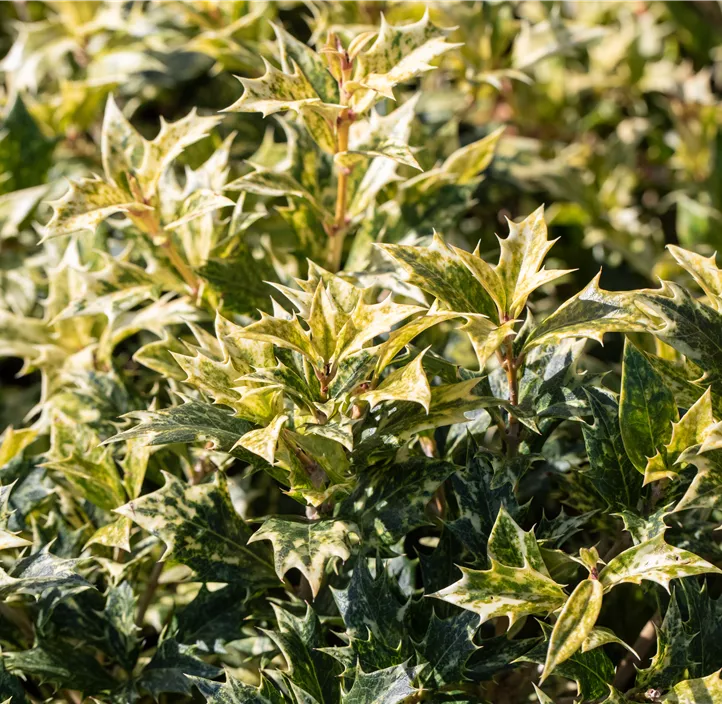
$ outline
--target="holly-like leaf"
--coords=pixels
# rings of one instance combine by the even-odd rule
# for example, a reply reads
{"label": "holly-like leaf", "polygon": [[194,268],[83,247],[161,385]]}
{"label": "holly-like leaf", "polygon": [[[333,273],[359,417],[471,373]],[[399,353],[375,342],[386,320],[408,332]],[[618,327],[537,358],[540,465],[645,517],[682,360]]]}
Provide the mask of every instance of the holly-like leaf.
{"label": "holly-like leaf", "polygon": [[372,702],[376,704],[399,704],[416,693],[419,688],[414,684],[417,674],[415,670],[405,665],[398,665],[366,674],[359,669],[356,674],[351,690],[342,699],[342,704],[368,704]]}
{"label": "holly-like leaf", "polygon": [[156,700],[161,693],[173,693],[190,695],[193,687],[193,681],[188,677],[210,678],[218,676],[221,672],[220,668],[208,664],[193,655],[194,648],[181,645],[172,639],[167,639],[161,643],[150,662],[144,667],[140,680],[141,687],[147,689]]}
{"label": "holly-like leaf", "polygon": [[[353,83],[375,91],[386,97],[393,99],[393,87],[433,68],[428,62],[459,45],[447,43],[446,38],[452,30],[436,27],[430,23],[428,9],[418,22],[402,26],[389,25],[382,14],[380,30],[372,46],[359,54],[353,76]],[[357,112],[362,112],[374,102],[375,96],[364,90],[357,90],[352,95],[351,104]]]}
{"label": "holly-like leaf", "polygon": [[580,293],[567,301],[530,332],[525,342],[524,349],[546,344],[553,344],[567,338],[585,337],[602,343],[604,334],[608,332],[643,332],[648,330],[649,325],[646,317],[636,306],[638,295],[633,292],[612,292],[599,288],[600,272]]}
{"label": "holly-like leaf", "polygon": [[232,506],[224,474],[217,473],[212,484],[187,485],[165,471],[165,485],[157,491],[134,500],[115,510],[164,542],[166,546],[165,558],[184,564],[195,571],[199,580],[243,583],[254,588],[276,584],[277,580],[267,556],[258,546],[248,547],[251,531]]}
{"label": "holly-like leaf", "polygon": [[430,596],[444,600],[478,614],[482,623],[492,618],[504,616],[508,618],[511,626],[521,618],[534,614],[550,614],[566,602],[566,595],[560,586],[547,576],[527,565],[523,567],[509,567],[491,559],[491,570],[479,571],[461,567],[462,579]]}
{"label": "holly-like leaf", "polygon": [[679,264],[688,272],[707,295],[710,305],[722,313],[722,273],[716,264],[716,254],[706,257],[674,245],[668,245],[668,250]]}
{"label": "holly-like leaf", "polygon": [[0,569],[0,598],[4,598],[8,595],[17,593],[39,595],[45,590],[55,588],[63,590],[73,588],[89,586],[88,582],[77,573],[77,560],[56,557],[47,548],[22,558],[15,563],[9,572]]}
{"label": "holly-like leaf", "polygon": [[250,686],[234,678],[227,672],[225,684],[197,677],[188,676],[189,681],[199,690],[205,701],[211,704],[283,704],[287,701],[283,695],[266,677],[262,676],[260,687]]}
{"label": "holly-like leaf", "polygon": [[543,261],[554,242],[547,239],[547,229],[542,208],[540,208],[518,224],[508,220],[509,230],[508,238],[500,239],[501,254],[495,271],[502,285],[502,298],[504,305],[504,312],[507,318],[516,318],[523,310],[529,295],[540,286],[566,274],[570,271],[546,271],[542,266]]}
{"label": "holly-like leaf", "polygon": [[266,520],[261,527],[250,539],[248,543],[260,540],[270,540],[273,545],[276,572],[281,580],[287,571],[293,568],[299,569],[309,582],[314,597],[318,595],[328,563],[336,559],[344,562],[350,557],[352,544],[360,538],[354,525],[345,521],[330,519],[311,522],[273,517]]}
{"label": "holly-like leaf", "polygon": [[252,459],[252,455],[236,444],[253,426],[246,421],[235,417],[218,407],[193,401],[187,401],[181,405],[158,411],[133,412],[128,416],[140,421],[136,426],[113,437],[107,442],[114,442],[138,438],[148,445],[153,446],[175,443],[212,442],[215,448],[243,459]]}
{"label": "holly-like leaf", "polygon": [[625,344],[622,377],[622,386],[619,401],[619,423],[624,446],[631,462],[641,472],[645,472],[649,459],[658,453],[670,440],[672,433],[672,426],[679,418],[676,404],[673,395],[655,369],[627,338]]}
{"label": "holly-like leaf", "polygon": [[499,563],[509,567],[516,567],[520,568],[528,566],[548,577],[549,573],[543,559],[533,531],[524,532],[502,505],[499,509],[498,514],[490,535],[487,549],[489,557]]}
{"label": "holly-like leaf", "polygon": [[547,655],[540,681],[543,682],[559,665],[567,660],[579,650],[593,628],[595,624],[601,609],[604,589],[599,580],[593,578],[583,580],[574,590],[568,599],[557,619],[550,637]]}
{"label": "holly-like leaf", "polygon": [[706,372],[706,380],[718,388],[722,380],[722,313],[691,297],[689,293],[676,284],[664,280],[659,290],[645,290],[638,298],[638,306],[649,316],[652,329],[661,340],[676,349]]}
{"label": "holly-like leaf", "polygon": [[140,216],[145,212],[152,210],[150,206],[137,202],[124,190],[97,177],[72,182],[69,189],[61,199],[51,202],[54,211],[52,218],[45,227],[45,237],[54,237],[66,235],[85,230],[95,231],[98,225],[113,214],[124,213]]}
{"label": "holly-like leaf", "polygon": [[414,644],[415,648],[428,664],[422,671],[422,680],[438,687],[462,681],[464,677],[466,662],[479,647],[472,641],[480,622],[475,614],[465,611],[457,612],[448,619],[440,619],[433,610],[423,641]]}
{"label": "holly-like leaf", "polygon": [[668,590],[670,581],[676,578],[705,573],[722,573],[722,571],[693,553],[665,543],[663,531],[656,536],[626,550],[609,562],[599,575],[599,580],[606,590],[622,583],[640,584],[644,580],[656,582]]}
{"label": "holly-like leaf", "polygon": [[431,399],[431,389],[425,372],[423,368],[423,351],[410,363],[391,372],[376,389],[364,393],[359,396],[359,400],[367,401],[373,407],[384,401],[406,401],[420,404],[428,414],[430,409]]}
{"label": "holly-like leaf", "polygon": [[605,503],[612,506],[635,507],[639,498],[642,482],[642,477],[632,464],[625,449],[620,428],[618,403],[613,394],[604,389],[591,387],[585,389],[594,420],[593,425],[583,424],[583,433],[590,464],[587,475],[591,481],[591,486]]}
{"label": "holly-like leaf", "polygon": [[455,466],[445,461],[422,458],[414,458],[406,462],[395,464],[390,467],[382,465],[366,469],[360,477],[357,486],[351,494],[340,506],[340,516],[355,520],[363,533],[369,537],[374,536],[383,543],[391,544],[414,528],[426,524],[425,508],[436,490],[455,470]]}
{"label": "holly-like leaf", "polygon": [[713,431],[714,422],[712,406],[711,388],[708,388],[705,392],[687,411],[677,423],[673,423],[671,437],[669,443],[653,457],[649,461],[645,469],[645,484],[664,478],[674,479],[678,477],[680,467],[677,463],[680,457],[687,449],[701,444],[705,441],[707,434]]}

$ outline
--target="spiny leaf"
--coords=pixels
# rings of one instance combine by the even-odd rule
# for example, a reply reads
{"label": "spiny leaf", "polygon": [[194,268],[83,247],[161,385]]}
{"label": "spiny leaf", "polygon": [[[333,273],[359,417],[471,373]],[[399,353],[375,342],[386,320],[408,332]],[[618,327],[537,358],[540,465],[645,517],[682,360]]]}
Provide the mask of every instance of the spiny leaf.
{"label": "spiny leaf", "polygon": [[249,539],[249,543],[261,540],[270,540],[273,545],[276,572],[281,580],[287,571],[293,568],[299,569],[309,581],[314,597],[318,595],[328,563],[338,558],[343,562],[351,556],[351,544],[359,539],[358,531],[354,525],[345,521],[331,519],[309,522],[272,517],[266,520],[258,531]]}
{"label": "spiny leaf", "polygon": [[232,506],[224,474],[217,473],[212,484],[187,485],[164,471],[165,485],[157,491],[134,500],[119,508],[116,512],[129,518],[165,543],[167,548],[165,557],[186,565],[195,571],[200,580],[240,582],[255,588],[276,583],[276,576],[262,549],[246,547],[252,532]]}
{"label": "spiny leaf", "polygon": [[492,618],[504,616],[508,618],[511,626],[521,618],[534,614],[549,614],[564,604],[566,597],[561,587],[547,576],[527,565],[523,567],[508,567],[492,559],[490,570],[480,571],[459,567],[463,575],[461,579],[450,586],[430,596],[444,600],[478,614],[482,623]]}
{"label": "spiny leaf", "polygon": [[648,329],[647,319],[636,306],[638,295],[634,292],[609,292],[598,287],[601,271],[580,293],[567,301],[531,331],[525,342],[525,349],[545,344],[552,344],[566,338],[583,337],[593,339],[602,343],[605,332],[642,332]]}
{"label": "spiny leaf", "polygon": [[416,672],[405,665],[397,665],[368,674],[358,670],[351,689],[342,699],[342,704],[399,704],[419,690],[413,683],[416,677]]}
{"label": "spiny leaf", "polygon": [[640,584],[643,579],[656,582],[668,590],[670,581],[675,578],[706,573],[721,573],[722,571],[693,553],[670,545],[664,541],[664,532],[655,537],[626,550],[609,562],[599,575],[599,580],[606,590],[624,582]]}

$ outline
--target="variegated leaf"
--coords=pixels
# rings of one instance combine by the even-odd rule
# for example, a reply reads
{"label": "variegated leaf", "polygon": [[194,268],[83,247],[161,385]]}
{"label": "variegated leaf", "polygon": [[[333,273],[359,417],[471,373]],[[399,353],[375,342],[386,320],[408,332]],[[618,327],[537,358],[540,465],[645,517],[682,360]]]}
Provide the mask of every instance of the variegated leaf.
{"label": "variegated leaf", "polygon": [[672,435],[672,426],[679,418],[676,404],[672,393],[654,368],[628,339],[625,343],[622,376],[622,384],[619,402],[619,421],[622,438],[629,459],[639,471],[644,473],[649,459],[665,448]]}
{"label": "variegated leaf", "polygon": [[497,517],[490,534],[487,551],[490,558],[508,567],[520,567],[528,566],[548,577],[549,573],[542,557],[533,531],[524,532],[514,520],[503,505],[499,509]]}
{"label": "variegated leaf", "polygon": [[707,258],[674,245],[668,245],[668,249],[677,262],[688,272],[707,295],[710,305],[722,313],[722,271],[716,266],[716,253]]}
{"label": "variegated leaf", "polygon": [[298,569],[307,579],[311,587],[314,597],[318,595],[328,564],[337,559],[345,561],[351,556],[351,546],[361,538],[354,524],[345,521],[330,519],[313,522],[272,517],[266,520],[249,541],[268,540],[273,543],[275,570],[281,580],[292,567]]}
{"label": "variegated leaf", "polygon": [[600,273],[578,294],[567,301],[531,331],[525,342],[525,350],[544,344],[552,344],[566,338],[586,337],[602,343],[604,334],[608,332],[640,332],[647,331],[649,327],[647,317],[635,306],[640,296],[635,292],[612,292],[599,288]]}
{"label": "variegated leaf", "polygon": [[482,623],[490,619],[503,616],[508,618],[511,626],[521,618],[535,614],[547,615],[562,606],[566,600],[566,595],[560,586],[547,576],[527,564],[523,567],[508,567],[491,558],[491,569],[483,571],[479,571],[461,567],[462,579],[430,596],[441,599],[478,614]]}
{"label": "variegated leaf", "polygon": [[195,571],[200,581],[241,582],[251,587],[274,585],[278,582],[265,551],[255,546],[249,548],[247,544],[252,533],[232,505],[224,475],[217,472],[212,483],[193,485],[185,484],[171,474],[164,472],[165,484],[161,489],[136,499],[117,509],[116,513],[126,517],[165,543],[166,551],[164,558],[186,565]]}
{"label": "variegated leaf", "polygon": [[111,215],[121,213],[141,216],[145,212],[151,210],[149,206],[136,202],[132,196],[120,187],[105,182],[98,178],[90,178],[71,183],[69,189],[61,199],[51,202],[54,211],[52,218],[45,227],[45,237],[54,237],[71,234],[83,230],[90,230],[94,232],[98,225]]}
{"label": "variegated leaf", "polygon": [[571,657],[582,645],[592,630],[595,624],[601,609],[604,589],[599,580],[592,578],[581,581],[571,594],[558,617],[550,636],[546,660],[540,682],[544,681],[555,669],[559,665]]}
{"label": "variegated leaf", "polygon": [[655,582],[668,590],[670,581],[675,578],[706,573],[722,573],[722,571],[693,553],[665,543],[663,532],[653,538],[627,549],[608,563],[598,576],[606,591],[621,583],[641,584],[642,579]]}
{"label": "variegated leaf", "polygon": [[682,453],[689,448],[702,444],[708,435],[714,428],[711,388],[707,388],[705,392],[672,427],[671,439],[664,449],[664,454],[659,452],[649,460],[645,469],[645,484],[664,478],[674,479],[678,477],[680,467],[677,463]]}
{"label": "variegated leaf", "polygon": [[705,677],[694,679],[685,680],[674,685],[670,691],[661,700],[662,704],[722,704],[722,681],[720,678],[720,670]]}
{"label": "variegated leaf", "polygon": [[393,371],[372,391],[362,393],[358,398],[369,403],[372,408],[384,401],[407,401],[420,404],[428,414],[431,402],[431,389],[423,367],[423,351],[412,362]]}

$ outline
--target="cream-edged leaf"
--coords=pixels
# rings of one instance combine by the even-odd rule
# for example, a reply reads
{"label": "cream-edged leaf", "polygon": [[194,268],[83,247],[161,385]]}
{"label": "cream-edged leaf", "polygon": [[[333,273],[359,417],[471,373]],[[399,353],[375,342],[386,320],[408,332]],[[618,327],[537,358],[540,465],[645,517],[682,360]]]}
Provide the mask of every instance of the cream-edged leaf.
{"label": "cream-edged leaf", "polygon": [[250,539],[249,543],[261,540],[270,540],[273,545],[275,570],[281,580],[290,569],[296,568],[306,577],[311,587],[314,597],[318,595],[328,563],[337,559],[345,561],[351,556],[351,546],[361,538],[354,524],[342,520],[328,519],[316,521],[304,521],[297,519],[285,519],[278,517],[272,517],[265,520],[262,526]]}

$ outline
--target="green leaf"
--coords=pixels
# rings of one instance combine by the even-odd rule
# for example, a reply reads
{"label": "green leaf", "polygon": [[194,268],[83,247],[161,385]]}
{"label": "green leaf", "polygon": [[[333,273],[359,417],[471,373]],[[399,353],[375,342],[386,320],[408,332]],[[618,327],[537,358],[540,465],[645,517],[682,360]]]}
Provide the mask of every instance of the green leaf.
{"label": "green leaf", "polygon": [[486,316],[493,320],[498,320],[495,302],[484,287],[467,267],[456,252],[448,246],[436,232],[430,247],[417,247],[393,244],[383,244],[377,245],[400,264],[407,273],[407,281],[442,301],[449,309],[457,312],[478,313]]}
{"label": "green leaf", "polygon": [[373,536],[384,544],[392,544],[414,528],[428,523],[425,513],[425,509],[437,488],[455,471],[455,466],[445,461],[422,458],[414,458],[391,466],[375,466],[365,470],[359,477],[357,486],[351,494],[339,507],[339,516],[356,521],[363,533],[369,537]]}
{"label": "green leaf", "polygon": [[235,417],[218,407],[189,400],[181,405],[158,411],[145,411],[133,412],[127,416],[140,421],[136,426],[113,437],[107,443],[139,438],[147,445],[154,446],[175,443],[212,442],[215,448],[243,459],[251,457],[248,452],[236,446],[238,440],[254,426],[246,421]]}
{"label": "green leaf", "polygon": [[722,573],[718,568],[689,551],[680,549],[666,543],[663,532],[653,538],[627,549],[608,563],[599,575],[599,580],[606,590],[622,583],[640,584],[644,580],[656,582],[668,590],[670,581],[675,578],[706,573]]}
{"label": "green leaf", "polygon": [[271,517],[265,521],[259,530],[250,538],[249,543],[261,540],[269,540],[273,543],[275,570],[281,580],[289,569],[296,568],[306,577],[311,587],[313,596],[317,597],[329,562],[339,559],[344,562],[351,556],[351,544],[359,539],[358,532],[354,525],[345,521],[330,519],[312,522]]}
{"label": "green leaf", "polygon": [[318,648],[324,643],[320,620],[308,604],[303,618],[297,617],[275,605],[274,610],[278,625],[277,630],[265,632],[277,646],[286,660],[288,668],[286,676],[288,680],[306,695],[310,695],[315,702],[332,702],[337,700],[339,668],[330,656]]}
{"label": "green leaf", "polygon": [[393,371],[373,390],[361,394],[358,398],[369,403],[372,409],[383,401],[407,401],[421,405],[428,415],[430,409],[431,399],[431,389],[423,366],[424,350],[414,358],[412,362]]}
{"label": "green leaf", "polygon": [[589,457],[590,467],[586,474],[591,481],[591,487],[607,505],[634,508],[639,500],[642,478],[629,459],[623,443],[619,419],[618,403],[612,393],[604,389],[591,387],[584,389],[588,398],[594,421],[593,425],[584,424],[582,428],[587,452]]}
{"label": "green leaf", "polygon": [[706,257],[674,245],[668,245],[667,248],[678,263],[688,272],[707,295],[710,305],[718,311],[722,311],[722,273],[716,264],[716,254]]}
{"label": "green leaf", "polygon": [[171,638],[163,641],[156,651],[149,663],[144,668],[139,682],[142,687],[148,690],[156,700],[161,693],[191,694],[194,684],[188,677],[210,678],[218,676],[221,672],[220,668],[208,664],[193,655],[194,649],[188,646],[183,646]]}
{"label": "green leaf", "polygon": [[[615,672],[614,666],[602,649],[598,648],[589,652],[583,653],[578,651],[568,659],[557,666],[554,674],[576,682],[579,700],[584,702],[593,701],[609,694],[609,683],[613,680]],[[547,650],[547,643],[541,643],[518,659],[524,662],[532,662],[542,665],[546,662]],[[548,625],[542,623],[542,628],[547,638],[551,629]]]}
{"label": "green leaf", "polygon": [[528,566],[549,578],[549,574],[541,554],[533,531],[524,532],[502,505],[499,509],[498,514],[490,535],[488,545],[488,557],[505,566],[521,568]]}
{"label": "green leaf", "polygon": [[[403,26],[393,26],[387,23],[382,14],[381,25],[376,39],[370,47],[358,55],[353,78],[353,82],[393,99],[393,87],[433,68],[428,62],[459,45],[446,43],[446,38],[451,30],[433,26],[430,22],[428,9],[420,21]],[[352,94],[351,103],[356,112],[362,112],[374,102],[375,96],[367,91],[357,90]]]}
{"label": "green leaf", "polygon": [[41,550],[16,561],[8,573],[0,568],[0,598],[4,598],[11,594],[28,594],[39,595],[47,589],[59,589],[64,590],[81,587],[88,587],[89,583],[76,572],[78,560],[60,558],[50,553],[47,546]]}
{"label": "green leaf", "polygon": [[570,658],[582,645],[592,630],[595,624],[601,609],[604,589],[599,580],[593,578],[583,580],[571,594],[558,617],[549,640],[549,645],[546,659],[540,682],[544,681],[559,665]]}
{"label": "green leaf", "polygon": [[465,675],[465,667],[468,660],[479,647],[472,641],[479,626],[479,621],[475,614],[463,611],[454,613],[450,618],[440,619],[433,610],[424,637],[420,643],[414,643],[415,648],[428,664],[421,672],[423,683],[439,687],[462,681]]}
{"label": "green leaf", "polygon": [[649,459],[658,453],[670,440],[672,433],[672,426],[679,418],[676,404],[673,395],[655,369],[627,338],[625,344],[622,377],[622,384],[619,402],[619,422],[625,449],[631,462],[640,472],[644,473]]}
{"label": "green leaf", "polygon": [[659,290],[646,290],[638,296],[638,307],[646,313],[650,320],[650,327],[657,337],[680,352],[706,372],[705,381],[718,388],[722,381],[722,314],[697,300],[693,299],[689,293],[676,284],[664,280]]}
{"label": "green leaf", "polygon": [[66,235],[85,230],[95,231],[98,225],[113,214],[126,213],[136,216],[142,216],[144,212],[152,210],[150,206],[135,202],[132,196],[122,189],[97,177],[70,183],[70,188],[62,198],[49,203],[53,208],[53,216],[45,228],[45,237],[54,237]]}
{"label": "green leaf", "polygon": [[521,618],[534,614],[548,614],[565,604],[566,596],[561,587],[547,576],[527,565],[523,567],[508,567],[491,558],[491,570],[479,571],[461,567],[462,579],[434,594],[430,595],[479,614],[481,623],[493,618],[505,616],[509,619],[510,626]]}
{"label": "green leaf", "polygon": [[524,345],[525,350],[544,344],[554,344],[564,339],[582,337],[592,339],[602,343],[604,334],[608,332],[647,332],[649,325],[645,315],[635,306],[639,295],[635,292],[609,292],[598,287],[601,271],[580,293],[567,301],[531,331]]}
{"label": "green leaf", "polygon": [[246,546],[252,532],[232,506],[224,474],[217,473],[212,484],[188,485],[164,471],[165,485],[157,491],[134,500],[116,510],[119,514],[127,517],[166,544],[165,558],[184,564],[195,571],[198,579],[204,581],[240,582],[254,588],[277,584],[277,579],[263,550]]}
{"label": "green leaf", "polygon": [[508,318],[516,318],[524,309],[528,296],[536,289],[542,285],[567,274],[570,271],[546,271],[542,266],[543,261],[554,242],[547,239],[547,228],[544,219],[543,208],[539,208],[520,223],[508,222],[510,235],[505,239],[500,239],[500,256],[496,271],[502,285],[505,312]]}
{"label": "green leaf", "polygon": [[13,91],[13,97],[0,126],[0,171],[3,175],[3,181],[0,187],[0,193],[4,194],[37,185],[42,183],[52,163],[52,157],[55,145],[55,140],[48,139],[39,128],[36,122],[27,110],[19,92]]}
{"label": "green leaf", "polygon": [[257,688],[243,683],[227,674],[225,683],[220,683],[197,677],[189,676],[189,680],[196,686],[207,703],[214,704],[285,704],[287,700],[269,681],[265,676],[261,675],[261,685]]}
{"label": "green leaf", "polygon": [[715,672],[706,677],[697,679],[686,680],[676,684],[668,694],[661,699],[662,704],[719,704],[722,700],[722,682],[719,672]]}
{"label": "green leaf", "polygon": [[712,431],[714,422],[712,407],[711,389],[709,387],[701,397],[687,411],[678,422],[673,423],[670,442],[664,447],[664,452],[660,451],[650,459],[645,469],[645,484],[664,478],[675,479],[679,476],[679,468],[675,466],[681,456],[687,449],[703,443],[708,433]]}
{"label": "green leaf", "polygon": [[370,673],[365,673],[358,669],[353,685],[348,693],[342,697],[342,704],[399,704],[418,691],[418,687],[413,684],[417,675],[415,671],[405,665],[398,665]]}

